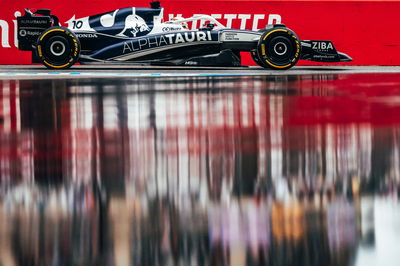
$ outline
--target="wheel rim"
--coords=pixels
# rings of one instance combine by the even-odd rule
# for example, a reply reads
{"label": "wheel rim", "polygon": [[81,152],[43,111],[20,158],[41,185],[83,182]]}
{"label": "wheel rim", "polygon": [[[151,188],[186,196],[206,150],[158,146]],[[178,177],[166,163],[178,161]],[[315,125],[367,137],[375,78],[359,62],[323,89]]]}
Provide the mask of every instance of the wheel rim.
{"label": "wheel rim", "polygon": [[287,37],[283,36],[276,36],[271,39],[268,45],[266,56],[269,61],[277,65],[285,65],[289,63],[293,55],[293,45],[292,43]]}
{"label": "wheel rim", "polygon": [[65,52],[66,48],[64,43],[60,41],[55,41],[50,45],[50,49],[51,53],[55,56],[60,56]]}
{"label": "wheel rim", "polygon": [[287,52],[287,48],[286,44],[282,42],[279,42],[275,44],[274,48],[274,52],[279,55],[283,55]]}
{"label": "wheel rim", "polygon": [[66,63],[70,60],[71,54],[71,45],[67,39],[65,37],[61,36],[50,36],[44,43],[44,56],[46,60],[47,61],[52,64],[57,65],[62,65]]}

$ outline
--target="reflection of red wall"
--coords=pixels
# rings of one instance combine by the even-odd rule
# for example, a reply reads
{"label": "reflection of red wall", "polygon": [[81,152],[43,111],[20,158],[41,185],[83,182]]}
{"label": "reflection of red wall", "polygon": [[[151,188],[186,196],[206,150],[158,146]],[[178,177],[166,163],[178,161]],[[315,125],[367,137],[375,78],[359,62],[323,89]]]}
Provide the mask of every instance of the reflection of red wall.
{"label": "reflection of red wall", "polygon": [[[251,29],[254,22],[255,14],[266,16],[260,19],[258,25],[261,27],[267,23],[269,15],[276,14],[281,16],[282,22],[294,30],[303,39],[329,39],[333,40],[338,50],[349,54],[354,59],[353,64],[358,65],[400,65],[400,35],[395,32],[400,23],[397,18],[397,14],[400,9],[400,1],[389,0],[383,1],[314,1],[278,0],[268,1],[260,0],[246,1],[228,0],[212,1],[206,0],[201,2],[190,0],[183,1],[177,0],[163,0],[162,4],[165,8],[165,16],[181,14],[186,17],[195,14],[222,14],[220,21],[224,24],[228,22],[224,15],[231,14],[238,16],[247,14],[251,15],[246,24],[246,28]],[[32,2],[18,0],[16,1],[3,1],[0,17],[1,42],[0,47],[0,64],[26,64],[31,62],[29,53],[18,51],[14,46],[14,13],[18,11],[22,13],[24,8],[49,8],[64,22],[68,20],[74,15],[81,17],[132,5],[139,6],[148,6],[148,1],[128,1],[124,0],[115,2],[102,0],[90,1],[68,1],[60,5],[57,1],[43,0]],[[232,27],[239,28],[241,24],[241,19],[237,18],[232,20]],[[249,58],[245,57],[245,63],[250,63]]]}
{"label": "reflection of red wall", "polygon": [[301,87],[301,97],[293,97],[289,99],[286,106],[287,116],[286,124],[291,126],[308,125],[349,124],[370,124],[377,126],[400,125],[400,98],[396,95],[400,95],[400,89],[397,84],[400,84],[400,77],[395,74],[387,74],[383,75],[375,74],[357,74],[355,75],[340,75],[327,83],[322,80],[305,79],[298,82],[298,86]]}

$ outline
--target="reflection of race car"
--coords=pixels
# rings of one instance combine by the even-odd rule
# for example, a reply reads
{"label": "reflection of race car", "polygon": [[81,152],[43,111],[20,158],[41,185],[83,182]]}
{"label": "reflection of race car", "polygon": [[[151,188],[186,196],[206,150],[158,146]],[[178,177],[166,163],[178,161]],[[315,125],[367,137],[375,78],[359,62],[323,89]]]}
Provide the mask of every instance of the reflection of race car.
{"label": "reflection of race car", "polygon": [[[245,51],[251,52],[252,57],[257,64],[265,68],[280,69],[287,69],[295,65],[299,59],[311,60],[321,62],[330,62],[351,61],[351,57],[336,51],[331,41],[301,41],[294,32],[282,25],[269,25],[264,29],[255,31],[228,29],[211,16],[201,15],[188,18],[177,18],[163,23],[163,10],[158,2],[151,2],[151,8],[125,8],[78,19],[74,17],[68,21],[68,28],[60,27],[58,18],[50,14],[50,10],[41,9],[34,12],[27,9],[23,17],[18,17],[18,32],[19,50],[32,51],[33,62],[40,62],[49,68],[61,69],[70,67],[77,62],[84,64],[93,63],[118,63],[165,65],[219,66],[240,66],[240,52]],[[204,25],[198,30],[189,30],[186,23],[200,20]]]}

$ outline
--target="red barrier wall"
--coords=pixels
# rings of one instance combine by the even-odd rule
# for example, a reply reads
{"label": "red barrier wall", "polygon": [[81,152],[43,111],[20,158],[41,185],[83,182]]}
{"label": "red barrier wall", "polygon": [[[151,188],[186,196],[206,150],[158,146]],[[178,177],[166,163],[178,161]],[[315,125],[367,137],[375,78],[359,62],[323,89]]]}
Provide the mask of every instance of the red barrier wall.
{"label": "red barrier wall", "polygon": [[[212,0],[194,1],[162,0],[165,18],[179,14],[186,17],[196,14],[213,14],[220,17],[219,21],[224,24],[231,24],[233,28],[243,28],[250,29],[254,27],[263,28],[269,21],[275,21],[279,20],[297,33],[301,39],[322,39],[333,40],[337,50],[348,54],[355,60],[349,64],[360,65],[400,65],[400,35],[398,31],[400,24],[399,16],[400,6],[400,0],[396,1],[317,1],[279,0],[268,1],[262,0],[249,1],[227,0]],[[47,8],[57,15],[63,23],[73,16],[82,17],[123,7],[132,6],[148,6],[150,1],[129,1],[125,0],[115,1],[98,0],[90,1],[79,1],[75,0],[67,1],[41,0],[27,1],[18,0],[14,1],[2,1],[0,16],[0,64],[30,64],[30,53],[19,51],[15,46],[15,14],[23,13],[24,8]],[[250,61],[245,58],[246,64]]]}

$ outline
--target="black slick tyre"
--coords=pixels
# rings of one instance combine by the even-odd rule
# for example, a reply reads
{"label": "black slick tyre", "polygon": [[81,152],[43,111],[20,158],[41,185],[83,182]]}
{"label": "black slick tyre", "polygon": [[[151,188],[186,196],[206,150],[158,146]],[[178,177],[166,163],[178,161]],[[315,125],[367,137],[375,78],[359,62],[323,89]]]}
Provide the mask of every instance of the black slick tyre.
{"label": "black slick tyre", "polygon": [[249,52],[251,53],[250,54],[254,62],[258,65],[265,68],[268,66],[263,65],[258,55],[258,54],[257,50],[253,50]]}
{"label": "black slick tyre", "polygon": [[67,28],[59,27],[51,27],[42,33],[38,40],[36,48],[36,52],[41,61],[47,68],[54,69],[65,69],[69,68],[76,63],[79,57],[80,49],[80,44],[78,39],[74,33]]}
{"label": "black slick tyre", "polygon": [[275,27],[264,32],[261,36],[257,46],[257,53],[261,66],[273,69],[281,70],[288,69],[294,66],[299,60],[301,51],[301,47],[300,40],[294,32],[289,29],[285,27]]}

